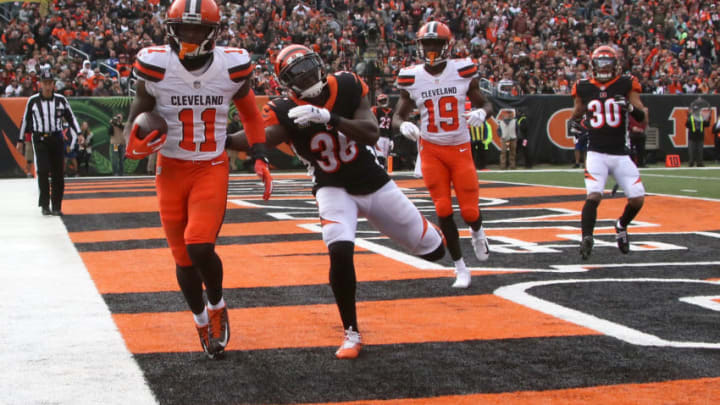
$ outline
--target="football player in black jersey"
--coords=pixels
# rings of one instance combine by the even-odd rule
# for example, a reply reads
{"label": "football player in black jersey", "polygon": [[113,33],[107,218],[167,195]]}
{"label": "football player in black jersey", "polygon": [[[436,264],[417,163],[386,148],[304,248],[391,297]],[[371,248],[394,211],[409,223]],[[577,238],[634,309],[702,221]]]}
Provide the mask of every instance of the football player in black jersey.
{"label": "football player in black jersey", "polygon": [[[337,358],[357,358],[362,345],[358,329],[355,298],[356,282],[354,264],[354,243],[358,217],[363,216],[377,229],[414,254],[432,262],[445,256],[441,234],[424,217],[389,177],[376,160],[372,148],[378,140],[378,125],[366,95],[368,91],[366,84],[354,73],[342,72],[325,75],[322,59],[308,48],[301,45],[289,45],[278,53],[275,65],[275,72],[280,84],[289,90],[289,97],[275,99],[267,103],[262,110],[265,127],[267,145],[274,146],[286,141],[307,167],[314,183],[313,192],[317,202],[324,241],[328,248],[330,259],[330,282],[345,331],[344,341],[336,353]],[[231,135],[228,148],[247,151],[248,147],[243,131]]]}
{"label": "football player in black jersey", "polygon": [[385,94],[382,93],[377,96],[377,105],[372,107],[372,111],[375,116],[378,123],[379,131],[379,139],[375,146],[377,157],[381,164],[388,170],[388,157],[393,146],[391,125],[393,112],[389,104],[389,97]]}
{"label": "football player in black jersey", "polygon": [[589,136],[589,141],[585,172],[585,181],[587,196],[582,212],[582,237],[580,251],[583,260],[588,260],[593,246],[593,233],[597,215],[597,211],[608,176],[613,176],[618,184],[622,187],[628,199],[624,211],[615,224],[617,245],[622,253],[628,253],[630,247],[626,228],[643,206],[645,190],[641,181],[639,171],[629,156],[629,142],[627,136],[627,113],[640,122],[647,122],[647,110],[640,99],[639,95],[641,87],[637,79],[631,76],[618,74],[618,59],[616,51],[611,46],[600,46],[591,54],[592,75],[590,79],[579,80],[573,87],[574,108],[570,125],[579,129],[581,119],[584,117]]}

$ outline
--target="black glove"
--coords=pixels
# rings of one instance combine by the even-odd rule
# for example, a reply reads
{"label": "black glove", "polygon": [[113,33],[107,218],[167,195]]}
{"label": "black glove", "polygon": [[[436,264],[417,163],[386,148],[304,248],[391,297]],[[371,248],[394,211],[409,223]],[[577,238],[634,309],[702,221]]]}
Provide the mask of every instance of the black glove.
{"label": "black glove", "polygon": [[572,136],[577,137],[578,137],[583,133],[584,129],[582,126],[581,121],[577,119],[571,119],[569,123],[569,132]]}

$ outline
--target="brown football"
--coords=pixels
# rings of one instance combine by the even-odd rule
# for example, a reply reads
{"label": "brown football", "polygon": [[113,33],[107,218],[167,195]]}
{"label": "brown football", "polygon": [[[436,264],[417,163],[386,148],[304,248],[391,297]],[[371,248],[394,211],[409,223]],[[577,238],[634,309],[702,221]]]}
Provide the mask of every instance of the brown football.
{"label": "brown football", "polygon": [[153,111],[145,112],[140,114],[135,118],[134,123],[138,125],[137,138],[141,140],[145,138],[150,133],[155,130],[159,130],[159,134],[167,133],[168,127],[164,118],[159,114]]}

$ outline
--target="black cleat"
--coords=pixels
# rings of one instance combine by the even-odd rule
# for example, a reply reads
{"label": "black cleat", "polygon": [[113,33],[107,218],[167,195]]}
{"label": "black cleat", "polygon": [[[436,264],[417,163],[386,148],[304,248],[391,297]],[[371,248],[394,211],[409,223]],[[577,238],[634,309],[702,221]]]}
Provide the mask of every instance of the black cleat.
{"label": "black cleat", "polygon": [[580,253],[582,257],[583,260],[587,260],[590,257],[594,243],[594,240],[592,235],[588,235],[583,237],[581,242],[580,249]]}
{"label": "black cleat", "polygon": [[629,246],[629,240],[626,228],[620,228],[616,222],[615,226],[616,234],[616,239],[619,250],[624,254],[628,254],[630,249]]}
{"label": "black cleat", "polygon": [[58,210],[53,210],[52,212],[51,210],[51,215],[56,216],[63,216],[63,215],[62,211]]}
{"label": "black cleat", "polygon": [[42,215],[48,216],[52,214],[51,213],[50,209],[46,207],[41,207]]}

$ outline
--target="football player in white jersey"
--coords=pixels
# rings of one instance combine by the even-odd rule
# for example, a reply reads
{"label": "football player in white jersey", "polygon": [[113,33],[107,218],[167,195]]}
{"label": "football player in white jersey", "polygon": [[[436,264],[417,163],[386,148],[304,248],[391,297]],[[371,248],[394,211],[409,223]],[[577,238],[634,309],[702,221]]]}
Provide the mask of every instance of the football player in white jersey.
{"label": "football player in white jersey", "polygon": [[[269,198],[272,184],[264,149],[265,136],[262,120],[250,84],[253,67],[247,50],[214,46],[220,27],[220,12],[215,0],[174,0],[168,10],[166,22],[169,44],[141,49],[133,67],[138,80],[125,131],[128,158],[140,159],[158,151],[156,183],[161,221],[176,264],[177,281],[192,312],[203,350],[212,359],[224,352],[230,336],[228,313],[222,294],[223,267],[214,245],[225,214],[229,176],[228,158],[225,151],[226,127],[230,102],[235,104],[248,134],[255,160],[255,171],[266,183],[264,198]],[[155,111],[164,118],[168,126],[167,135],[154,131],[141,140],[137,135],[138,127],[132,123],[136,116],[145,111]],[[207,306],[203,299],[203,283],[208,297]]]}
{"label": "football player in white jersey", "polygon": [[[419,139],[419,152],[422,174],[434,203],[440,226],[456,268],[455,288],[467,288],[471,281],[470,273],[465,264],[460,247],[458,228],[454,221],[451,194],[451,184],[455,190],[462,218],[470,227],[473,248],[479,260],[487,260],[489,256],[489,247],[482,225],[482,217],[479,207],[479,193],[478,180],[472,156],[468,126],[481,126],[492,111],[492,105],[480,92],[476,65],[469,59],[450,59],[453,39],[450,29],[441,22],[429,22],[422,26],[417,34],[417,45],[419,56],[425,62],[400,70],[397,80],[400,96],[393,119],[393,128],[410,139]],[[420,111],[421,119],[420,129],[407,119],[414,107]],[[467,111],[464,104],[467,96],[476,109]]]}

